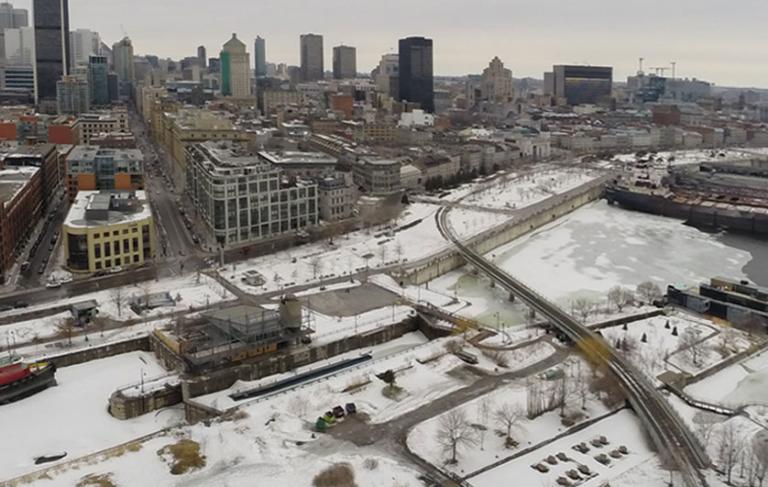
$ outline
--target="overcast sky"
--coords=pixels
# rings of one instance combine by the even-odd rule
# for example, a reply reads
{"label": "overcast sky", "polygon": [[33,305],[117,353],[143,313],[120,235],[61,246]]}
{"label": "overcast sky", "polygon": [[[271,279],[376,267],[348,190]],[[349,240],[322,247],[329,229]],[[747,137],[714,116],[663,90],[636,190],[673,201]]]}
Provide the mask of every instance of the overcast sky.
{"label": "overcast sky", "polygon": [[[259,34],[267,40],[267,61],[299,64],[299,33],[315,32],[325,35],[326,69],[331,69],[331,47],[343,43],[357,47],[359,71],[372,70],[383,53],[396,50],[398,37],[420,34],[434,39],[435,73],[439,74],[479,73],[494,55],[498,55],[517,77],[530,76],[539,77],[554,64],[575,63],[614,65],[616,80],[635,72],[640,55],[646,58],[645,66],[666,66],[676,60],[678,76],[697,77],[722,85],[768,87],[768,0],[375,0],[70,0],[71,27],[95,29],[109,45],[122,37],[122,27],[132,39],[137,53],[179,58],[195,54],[197,45],[205,45],[211,58],[235,31],[253,53],[253,39]],[[29,8],[32,0],[15,0],[15,6]]]}

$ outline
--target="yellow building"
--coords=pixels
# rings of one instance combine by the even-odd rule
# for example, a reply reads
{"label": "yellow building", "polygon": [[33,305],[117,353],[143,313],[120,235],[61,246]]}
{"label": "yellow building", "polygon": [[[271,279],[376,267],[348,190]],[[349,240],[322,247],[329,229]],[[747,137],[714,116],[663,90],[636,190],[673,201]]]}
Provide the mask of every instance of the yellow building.
{"label": "yellow building", "polygon": [[91,273],[140,266],[156,256],[156,229],[148,200],[144,191],[79,191],[63,225],[63,240],[68,269],[76,273]]}

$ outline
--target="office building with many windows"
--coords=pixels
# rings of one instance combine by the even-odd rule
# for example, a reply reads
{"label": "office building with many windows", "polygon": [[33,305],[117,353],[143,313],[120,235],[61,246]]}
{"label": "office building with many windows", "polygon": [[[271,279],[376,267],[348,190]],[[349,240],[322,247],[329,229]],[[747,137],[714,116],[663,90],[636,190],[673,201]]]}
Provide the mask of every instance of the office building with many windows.
{"label": "office building with many windows", "polygon": [[318,224],[318,194],[317,185],[299,180],[289,184],[285,183],[283,172],[256,156],[247,154],[240,145],[222,141],[193,144],[187,147],[187,192],[194,204],[198,215],[221,246],[232,246],[291,232],[300,231]]}
{"label": "office building with many windows", "polygon": [[55,106],[57,94],[57,82],[62,76],[69,75],[72,64],[70,58],[69,14],[68,0],[33,0],[33,7],[35,38],[35,98],[37,103],[46,105],[47,112]]}
{"label": "office building with many windows", "polygon": [[76,146],[67,157],[67,189],[70,201],[74,201],[79,191],[100,190],[123,190],[128,191],[144,189],[143,160],[142,152],[137,149],[115,149],[92,146]]}
{"label": "office building with many windows", "polygon": [[435,109],[434,96],[433,51],[433,40],[421,37],[410,37],[399,41],[399,87],[398,100],[413,103],[418,103],[423,110],[433,114]]}

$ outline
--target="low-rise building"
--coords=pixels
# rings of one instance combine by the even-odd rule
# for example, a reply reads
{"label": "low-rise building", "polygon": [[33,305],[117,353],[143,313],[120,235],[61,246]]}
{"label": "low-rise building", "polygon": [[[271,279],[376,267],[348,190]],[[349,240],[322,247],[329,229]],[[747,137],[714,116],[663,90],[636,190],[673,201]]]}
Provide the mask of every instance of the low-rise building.
{"label": "low-rise building", "polygon": [[67,158],[67,189],[70,201],[74,201],[78,191],[111,190],[135,191],[144,189],[143,158],[142,152],[137,149],[115,149],[92,146],[77,146],[69,154]]}
{"label": "low-rise building", "polygon": [[330,176],[318,179],[318,189],[320,218],[325,221],[336,221],[349,218],[353,215],[357,198],[357,190],[354,184],[352,173],[342,173],[340,172]]}
{"label": "low-rise building", "polygon": [[445,154],[428,154],[419,158],[415,165],[421,169],[425,181],[435,181],[446,182],[452,179],[459,173],[460,167],[460,156],[452,156]]}
{"label": "low-rise building", "polygon": [[401,181],[403,189],[414,192],[422,191],[424,188],[424,178],[421,170],[413,165],[406,164],[401,166]]}
{"label": "low-rise building", "polygon": [[113,269],[140,266],[156,256],[156,231],[153,217],[145,191],[82,191],[77,194],[62,227],[63,241],[67,267],[70,271],[78,273],[91,273]]}
{"label": "low-rise building", "polygon": [[317,185],[300,179],[287,185],[282,171],[257,156],[249,155],[237,144],[222,141],[188,145],[187,150],[187,191],[204,223],[220,245],[229,246],[250,242],[285,233],[300,231],[317,224],[319,218]]}
{"label": "low-rise building", "polygon": [[0,284],[4,281],[5,275],[12,266],[16,255],[25,238],[29,235],[42,214],[43,206],[42,179],[40,169],[35,167],[17,167],[0,169]]}
{"label": "low-rise building", "polygon": [[385,159],[363,158],[351,164],[355,183],[371,196],[385,196],[402,191],[401,172],[401,161],[394,159]]}
{"label": "low-rise building", "polygon": [[117,109],[109,111],[103,111],[80,114],[75,125],[75,129],[77,136],[77,143],[88,146],[91,142],[91,138],[104,133],[129,133],[130,131],[127,111],[124,109]]}

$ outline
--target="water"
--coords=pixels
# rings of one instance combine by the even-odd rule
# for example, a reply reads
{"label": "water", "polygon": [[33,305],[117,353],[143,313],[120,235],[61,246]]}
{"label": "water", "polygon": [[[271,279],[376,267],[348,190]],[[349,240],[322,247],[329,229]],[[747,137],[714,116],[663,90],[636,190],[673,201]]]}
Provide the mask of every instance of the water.
{"label": "water", "polygon": [[[768,246],[765,241],[748,236],[711,234],[684,225],[682,221],[629,211],[597,201],[525,237],[494,251],[490,257],[503,269],[568,310],[575,299],[583,297],[600,304],[605,303],[608,290],[617,285],[634,289],[640,282],[653,281],[663,290],[670,284],[690,288],[715,276],[724,276],[736,279],[749,279],[761,285],[768,285]],[[520,305],[510,305],[507,294],[491,287],[487,278],[474,276],[464,269],[442,277],[430,284],[431,288],[455,294],[473,304],[465,312],[492,326],[497,322],[516,325],[525,324],[525,308]]]}

